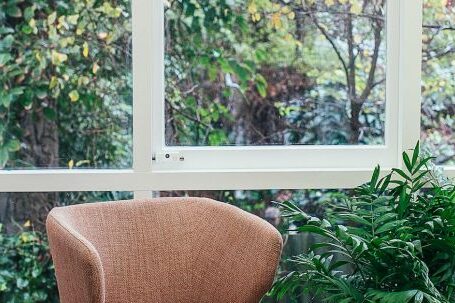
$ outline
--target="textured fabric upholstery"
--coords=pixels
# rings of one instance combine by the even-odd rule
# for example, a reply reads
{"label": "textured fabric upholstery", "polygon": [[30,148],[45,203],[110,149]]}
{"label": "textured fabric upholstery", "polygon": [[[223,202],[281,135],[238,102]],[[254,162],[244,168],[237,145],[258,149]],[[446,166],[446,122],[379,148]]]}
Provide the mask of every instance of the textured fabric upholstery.
{"label": "textured fabric upholstery", "polygon": [[241,303],[258,302],[271,286],[280,256],[282,247],[281,236],[272,225],[235,207],[208,199],[196,198],[164,198],[157,199],[88,204],[53,209],[47,218],[47,229],[62,303],[129,303],[192,303]]}

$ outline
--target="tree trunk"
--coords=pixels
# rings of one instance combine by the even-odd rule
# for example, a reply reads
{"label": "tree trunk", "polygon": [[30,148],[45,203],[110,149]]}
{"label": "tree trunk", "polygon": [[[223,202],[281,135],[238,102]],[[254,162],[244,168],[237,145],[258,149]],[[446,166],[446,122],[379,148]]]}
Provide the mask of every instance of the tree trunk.
{"label": "tree trunk", "polygon": [[[21,150],[19,156],[20,159],[33,167],[40,168],[55,168],[59,166],[59,150],[58,127],[57,123],[46,118],[43,113],[42,107],[36,107],[36,109],[29,111],[23,111],[19,119],[23,135],[22,142],[26,147]],[[45,220],[49,211],[54,207],[58,205],[58,193],[6,193],[0,195],[0,218],[5,225],[6,231],[14,231],[16,224],[12,223],[22,224],[29,219],[37,230],[44,230]],[[56,104],[48,100],[48,106],[56,111]]]}
{"label": "tree trunk", "polygon": [[362,103],[354,102],[356,101],[351,101],[351,107],[350,132],[350,143],[354,145],[358,144],[360,135],[361,124],[359,119],[362,107]]}

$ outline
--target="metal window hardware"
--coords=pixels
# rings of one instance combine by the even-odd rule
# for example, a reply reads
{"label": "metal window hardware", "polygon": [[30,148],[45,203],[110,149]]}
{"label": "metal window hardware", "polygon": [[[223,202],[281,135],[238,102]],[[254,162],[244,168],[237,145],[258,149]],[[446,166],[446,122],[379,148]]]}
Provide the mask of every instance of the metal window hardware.
{"label": "metal window hardware", "polygon": [[157,162],[158,163],[166,163],[181,162],[185,161],[185,159],[183,155],[179,152],[160,152],[162,153],[157,153],[153,156],[153,160]]}

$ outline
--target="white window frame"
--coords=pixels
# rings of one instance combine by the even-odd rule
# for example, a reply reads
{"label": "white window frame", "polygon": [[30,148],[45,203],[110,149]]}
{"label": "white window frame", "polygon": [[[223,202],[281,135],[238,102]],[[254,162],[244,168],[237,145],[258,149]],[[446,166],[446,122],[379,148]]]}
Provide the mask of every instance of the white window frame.
{"label": "white window frame", "polygon": [[[399,111],[399,90],[398,83],[400,69],[399,65],[400,33],[394,29],[399,28],[399,19],[400,1],[389,0],[387,6],[387,13],[386,43],[387,47],[386,86],[386,111],[384,144],[367,146],[363,145],[323,146],[319,145],[265,146],[203,147],[170,147],[165,144],[165,135],[164,95],[155,96],[163,101],[153,103],[153,138],[154,154],[160,159],[163,154],[175,154],[183,157],[185,161],[153,162],[153,169],[160,171],[178,171],[205,170],[214,171],[222,169],[232,170],[285,169],[294,170],[307,169],[311,170],[330,169],[365,169],[379,164],[384,167],[394,167],[398,160],[398,132],[392,131],[398,129]],[[154,23],[153,41],[157,41],[157,48],[160,52],[152,57],[152,66],[164,66],[164,6],[162,1],[156,1],[153,19],[157,22]],[[153,80],[152,90],[164,93],[164,71],[156,74],[162,77]]]}
{"label": "white window frame", "polygon": [[[165,147],[163,130],[164,120],[164,10],[162,0],[132,0],[133,20],[133,168],[124,170],[97,170],[93,169],[79,170],[57,169],[43,170],[0,170],[0,192],[124,191],[133,191],[136,198],[150,197],[152,191],[171,190],[296,189],[328,189],[352,188],[368,180],[375,165],[380,163],[385,174],[393,167],[401,167],[401,151],[413,148],[420,137],[421,97],[422,0],[388,0],[387,19],[387,92],[385,141],[384,146],[301,146],[237,147]],[[165,153],[177,154],[184,157],[184,161],[159,161]],[[455,167],[444,167],[446,174],[450,177],[455,177]],[[152,161],[152,155],[156,156],[157,161]]]}

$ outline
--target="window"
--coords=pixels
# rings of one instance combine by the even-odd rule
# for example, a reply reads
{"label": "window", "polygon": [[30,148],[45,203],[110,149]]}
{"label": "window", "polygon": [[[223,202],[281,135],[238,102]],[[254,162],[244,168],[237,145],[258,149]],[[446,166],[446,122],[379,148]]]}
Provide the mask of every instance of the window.
{"label": "window", "polygon": [[[374,165],[379,164],[386,170],[400,165],[400,152],[414,146],[419,138],[422,123],[422,141],[439,153],[439,164],[453,165],[453,101],[451,92],[452,36],[450,21],[453,11],[452,1],[443,7],[440,1],[410,1],[308,0],[295,2],[243,0],[223,1],[174,1],[120,0],[100,3],[89,1],[87,7],[78,1],[49,3],[13,2],[1,3],[0,18],[0,166],[0,192],[104,191],[134,191],[136,197],[150,196],[153,190],[209,190],[275,188],[350,188],[367,180]],[[440,51],[450,51],[442,59],[428,60]],[[421,104],[422,57],[423,61],[423,108]],[[31,44],[24,51],[20,49],[21,40]],[[422,11],[425,16],[422,54]],[[446,165],[447,174],[453,177],[455,170]]]}
{"label": "window", "polygon": [[379,145],[385,144],[386,50],[386,1],[319,1],[294,2],[266,1],[247,1],[215,2],[203,4],[187,1],[168,1],[164,8],[165,24],[165,142],[166,146],[275,145]]}
{"label": "window", "polygon": [[[54,206],[71,205],[75,203],[85,203],[116,200],[121,199],[130,199],[132,195],[128,192],[64,192],[60,193],[0,193],[0,240],[2,252],[2,298],[9,301],[16,299],[23,303],[25,298],[38,298],[42,301],[49,302],[58,302],[58,294],[54,271],[49,251],[47,238],[44,234],[46,218],[50,209]],[[291,191],[287,190],[265,190],[261,191],[233,191],[170,192],[155,193],[164,196],[179,196],[185,194],[208,197],[227,202],[264,218],[280,230],[286,230],[288,225],[280,219],[280,211],[273,202],[293,201],[310,214],[317,216],[324,212],[323,201],[343,198],[345,192],[320,190]],[[310,235],[298,235],[286,237],[286,244],[283,256],[292,256],[300,252],[302,246],[313,242]],[[283,264],[282,270],[292,270],[291,266]],[[34,201],[31,208],[30,199]]]}
{"label": "window", "polygon": [[9,1],[2,5],[0,16],[0,81],[2,89],[0,95],[0,168],[13,169],[58,168],[130,168],[132,164],[132,83],[131,6],[129,1],[121,1],[100,3],[90,0],[86,6],[77,1],[64,2],[30,3],[21,4]]}
{"label": "window", "polygon": [[452,1],[432,1],[426,0],[424,3],[423,25],[424,23],[423,48],[423,84],[422,93],[423,97],[422,110],[422,139],[425,145],[430,152],[437,157],[436,161],[440,164],[455,165],[455,3]]}
{"label": "window", "polygon": [[[155,91],[166,91],[159,101],[154,102],[154,149],[156,170],[283,169],[315,169],[345,168],[366,169],[379,163],[385,167],[392,167],[398,160],[398,135],[393,130],[398,127],[398,105],[399,93],[395,81],[399,76],[398,64],[399,34],[392,29],[397,28],[399,6],[397,2],[373,1],[363,6],[361,1],[307,1],[291,3],[251,1],[220,2],[223,7],[219,8],[217,2],[203,6],[191,2],[169,1],[156,10],[156,25],[163,29],[155,34],[165,36],[162,47],[164,53],[153,58],[155,66],[164,66],[164,78],[154,82]],[[167,154],[174,162],[163,159]]]}

